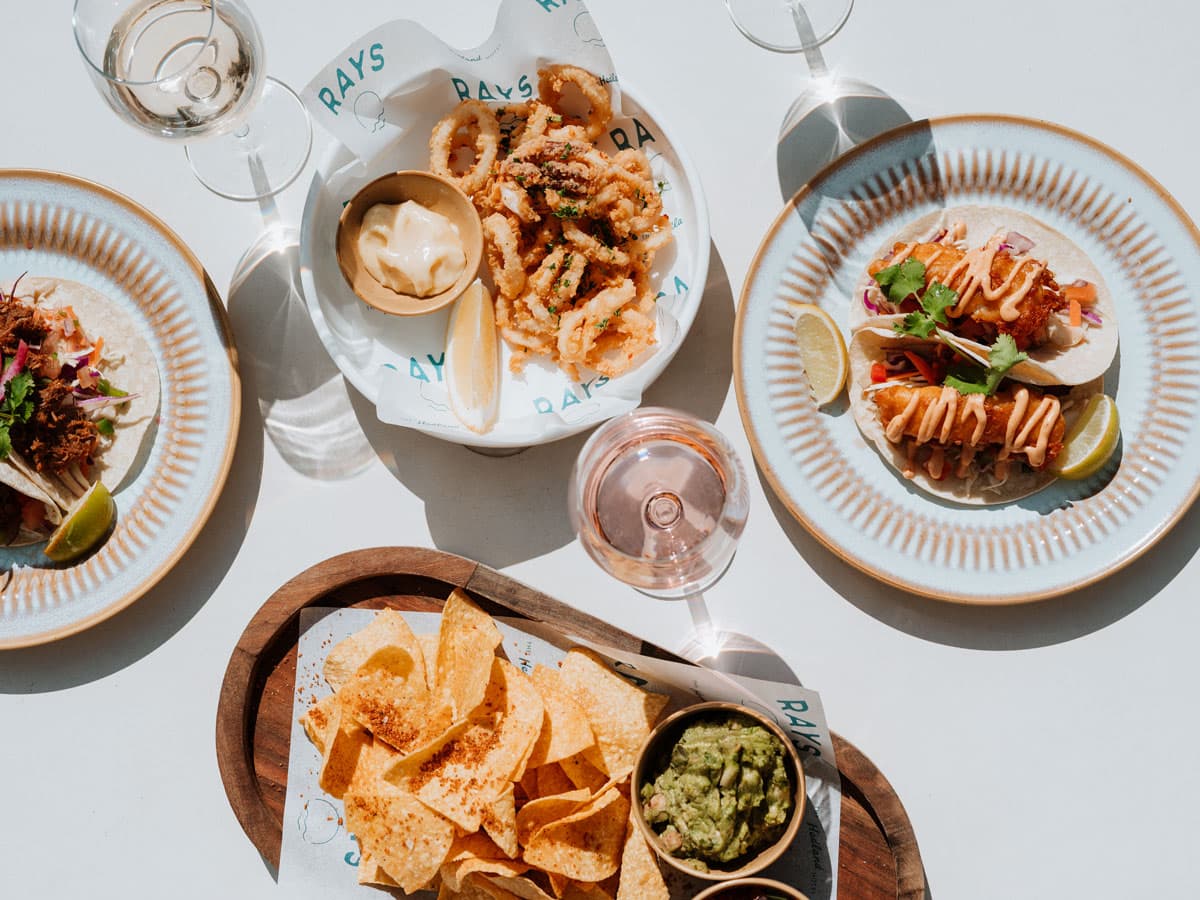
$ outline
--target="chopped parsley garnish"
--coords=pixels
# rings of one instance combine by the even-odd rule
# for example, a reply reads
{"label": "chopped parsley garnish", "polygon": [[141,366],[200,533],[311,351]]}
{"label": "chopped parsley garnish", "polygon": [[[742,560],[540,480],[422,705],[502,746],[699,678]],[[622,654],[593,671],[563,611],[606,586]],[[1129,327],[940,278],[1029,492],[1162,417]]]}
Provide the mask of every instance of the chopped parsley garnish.
{"label": "chopped parsley garnish", "polygon": [[562,219],[571,218],[575,218],[579,216],[579,208],[573,204],[564,204],[554,211],[554,215],[558,218]]}
{"label": "chopped parsley garnish", "polygon": [[[33,386],[33,375],[27,371],[14,376],[7,384],[4,398],[0,405],[0,459],[7,458],[12,449],[10,431],[11,425],[28,422],[33,412],[34,406],[31,394]],[[12,364],[12,359],[4,359],[5,368]]]}
{"label": "chopped parsley garnish", "polygon": [[607,327],[609,323],[610,319],[606,318],[595,324],[596,328],[601,330]]}
{"label": "chopped parsley garnish", "polygon": [[548,116],[548,121],[553,124],[560,124],[563,120],[562,116],[557,114]]}
{"label": "chopped parsley garnish", "polygon": [[919,292],[924,286],[926,267],[921,261],[910,257],[899,264],[886,267],[875,274],[873,278],[885,292],[889,300],[897,306],[910,296]]}
{"label": "chopped parsley garnish", "polygon": [[551,305],[547,307],[549,313],[553,315],[557,314],[558,310],[557,306]]}
{"label": "chopped parsley garnish", "polygon": [[1014,366],[1029,358],[1026,353],[1018,350],[1014,338],[1009,334],[1001,334],[992,346],[989,353],[989,366],[985,369],[973,363],[966,362],[958,363],[951,367],[944,384],[964,394],[978,393],[988,395],[994,394],[1004,377]]}
{"label": "chopped parsley garnish", "polygon": [[560,157],[561,160],[565,160],[569,159],[572,151],[572,147],[571,143],[566,143]]}

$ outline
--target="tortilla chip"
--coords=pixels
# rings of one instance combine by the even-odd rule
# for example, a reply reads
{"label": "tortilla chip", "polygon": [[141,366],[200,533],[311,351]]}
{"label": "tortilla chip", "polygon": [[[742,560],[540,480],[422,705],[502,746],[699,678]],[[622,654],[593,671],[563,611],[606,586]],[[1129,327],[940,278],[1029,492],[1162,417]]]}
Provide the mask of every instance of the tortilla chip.
{"label": "tortilla chip", "polygon": [[319,786],[327,793],[336,798],[341,799],[352,781],[364,749],[370,744],[371,738],[358,722],[349,717],[341,704],[334,705],[334,716],[326,732],[325,751],[318,779]]}
{"label": "tortilla chip", "polygon": [[[521,861],[504,858],[491,858],[469,856],[455,861],[443,863],[440,871],[443,883],[460,890],[469,883],[479,883],[481,879],[470,877],[477,874],[488,876],[494,875],[516,877],[528,871],[529,865]],[[482,883],[478,886],[487,889]]]}
{"label": "tortilla chip", "polygon": [[349,791],[345,797],[346,828],[358,837],[362,855],[369,855],[408,894],[425,886],[436,876],[452,844],[455,832],[452,823],[411,796],[393,789],[379,794],[359,794]]}
{"label": "tortilla chip", "polygon": [[471,714],[484,700],[491,676],[491,661],[502,638],[492,619],[460,591],[456,590],[451,593],[444,606],[439,630],[435,670],[437,691],[446,697],[452,710],[454,720],[460,720]]}
{"label": "tortilla chip", "polygon": [[378,793],[383,790],[389,790],[393,787],[382,777],[399,756],[398,752],[388,744],[372,737],[369,743],[361,752],[347,791],[363,795]]}
{"label": "tortilla chip", "polygon": [[336,694],[330,694],[309,706],[300,720],[306,734],[321,756],[324,757],[329,739],[337,718],[340,714],[340,707]]}
{"label": "tortilla chip", "polygon": [[401,614],[394,610],[382,610],[375,617],[370,625],[339,643],[331,649],[326,659],[323,670],[325,679],[335,691],[339,690],[376,651],[386,646],[397,646],[405,650],[415,661],[422,658],[421,649],[411,629]]}
{"label": "tortilla chip", "polygon": [[626,838],[621,859],[617,900],[670,900],[669,892],[653,852],[635,821],[636,814],[631,807]]}
{"label": "tortilla chip", "polygon": [[484,810],[520,776],[516,771],[540,731],[543,714],[541,698],[526,677],[508,661],[490,655],[492,674],[484,699],[471,718],[451,728],[441,737],[397,761],[386,776],[391,783],[416,796],[467,832],[478,831]]}
{"label": "tortilla chip", "polygon": [[508,896],[514,896],[523,900],[555,900],[551,896],[541,889],[530,878],[520,877],[486,876],[485,880],[495,887],[497,887],[506,892]]}
{"label": "tortilla chip", "polygon": [[558,670],[539,665],[534,668],[530,677],[542,698],[546,711],[546,715],[541,732],[531,754],[528,765],[532,767],[539,767],[582,752],[595,744],[595,739],[586,714],[564,688]]}
{"label": "tortilla chip", "polygon": [[467,884],[462,885],[456,889],[449,886],[443,882],[437,896],[438,900],[495,900],[496,895],[486,890],[474,879],[470,879]]}
{"label": "tortilla chip", "polygon": [[388,646],[379,649],[356,671],[338,694],[344,709],[375,736],[402,752],[411,751],[442,731],[449,723],[448,711],[436,709],[424,680],[424,671],[418,661],[406,650],[397,646]]}
{"label": "tortilla chip", "polygon": [[484,807],[481,816],[481,824],[483,829],[509,858],[516,858],[519,854],[514,785],[510,783],[491,803]]}
{"label": "tortilla chip", "polygon": [[625,839],[630,803],[616,788],[611,788],[578,811],[546,825],[533,835],[524,852],[524,859],[533,866],[548,872],[557,872],[577,881],[598,882],[617,872]]}
{"label": "tortilla chip", "polygon": [[591,651],[574,647],[565,655],[559,674],[567,693],[577,701],[587,715],[596,739],[596,747],[584,752],[587,759],[607,775],[632,768],[638,750],[659,717],[669,698],[642,690],[615,673],[603,659]]}
{"label": "tortilla chip", "polygon": [[417,636],[417,642],[422,652],[426,683],[432,695],[436,690],[436,665],[438,638],[436,633],[422,634]]}
{"label": "tortilla chip", "polygon": [[558,764],[568,778],[576,787],[585,788],[592,792],[597,792],[606,782],[606,775],[594,766],[582,754],[560,760]]}
{"label": "tortilla chip", "polygon": [[399,887],[398,883],[388,875],[371,855],[365,852],[360,852],[359,864],[357,870],[357,879],[359,884],[393,887]]}
{"label": "tortilla chip", "polygon": [[614,894],[605,887],[611,881],[611,877],[608,881],[600,883],[592,883],[569,881],[564,892],[562,900],[613,900]]}
{"label": "tortilla chip", "polygon": [[537,797],[543,797],[570,792],[578,786],[568,778],[562,767],[555,763],[540,767],[535,770],[537,779]]}
{"label": "tortilla chip", "polygon": [[523,846],[527,846],[534,835],[549,823],[563,818],[576,811],[591,799],[591,793],[585,789],[580,789],[559,795],[543,797],[530,801],[517,812],[516,819],[518,841]]}

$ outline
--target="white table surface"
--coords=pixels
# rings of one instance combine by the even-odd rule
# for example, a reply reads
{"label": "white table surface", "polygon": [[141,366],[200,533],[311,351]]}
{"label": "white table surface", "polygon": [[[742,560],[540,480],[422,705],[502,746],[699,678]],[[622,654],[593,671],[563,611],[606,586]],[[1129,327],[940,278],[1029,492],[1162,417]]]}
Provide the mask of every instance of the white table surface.
{"label": "white table surface", "polygon": [[[69,3],[0,0],[4,86],[0,98],[0,165],[64,170],[110,185],[155,211],[191,245],[229,301],[244,364],[245,404],[234,470],[212,520],[177,569],[133,607],[82,635],[40,648],[0,654],[0,898],[278,897],[280,891],[228,807],[214,757],[214,719],[223,669],[246,620],[278,585],[312,563],[344,550],[386,544],[427,545],[470,556],[670,648],[691,628],[687,607],[650,601],[602,575],[573,539],[565,512],[565,481],[580,438],[496,460],[375,422],[373,409],[337,378],[269,273],[228,292],[236,264],[265,228],[259,208],[220,200],[193,181],[180,148],[143,137],[109,113],[85,75],[71,37]],[[1020,608],[966,609],[905,595],[861,575],[818,546],[752,478],[751,516],[740,553],[708,601],[717,621],[770,644],[810,686],[822,690],[832,726],[877,761],[911,814],[934,898],[1195,897],[1200,889],[1196,704],[1200,511],[1194,510],[1145,558],[1103,583],[1068,597]],[[1200,11],[1181,0],[1010,0],[1000,4],[858,0],[850,23],[824,50],[832,66],[885,88],[915,117],[962,112],[1004,112],[1049,119],[1092,135],[1143,164],[1193,213],[1200,211],[1195,91]],[[692,336],[646,400],[681,407],[717,423],[749,461],[731,382],[734,303],[760,236],[781,205],[773,149],[778,124],[805,77],[802,60],[761,51],[734,31],[719,0],[594,0],[591,8],[620,71],[668,115],[706,184],[715,250],[707,291]],[[251,0],[268,46],[269,72],[298,87],[346,43],[388,17],[413,16],[459,45],[476,44],[490,28],[495,2]],[[284,221],[298,224],[308,175],[278,198]]]}

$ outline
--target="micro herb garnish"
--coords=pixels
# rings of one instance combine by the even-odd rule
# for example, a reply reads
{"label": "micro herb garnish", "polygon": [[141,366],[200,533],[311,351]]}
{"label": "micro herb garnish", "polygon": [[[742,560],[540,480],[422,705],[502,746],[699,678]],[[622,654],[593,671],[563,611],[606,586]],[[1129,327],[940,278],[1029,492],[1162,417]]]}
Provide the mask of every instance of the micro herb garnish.
{"label": "micro herb garnish", "polygon": [[944,381],[944,385],[951,387],[963,394],[994,394],[1004,377],[1014,366],[1029,358],[1026,353],[1018,350],[1014,339],[1011,334],[1000,334],[989,351],[989,365],[986,370],[976,364],[964,362],[953,365]]}
{"label": "micro herb garnish", "polygon": [[955,291],[935,281],[919,298],[921,310],[908,313],[901,322],[897,322],[893,327],[897,333],[928,339],[936,330],[938,325],[949,324],[946,311],[957,302],[958,296]]}
{"label": "micro herb garnish", "polygon": [[[33,399],[30,395],[33,385],[33,375],[27,371],[15,376],[8,382],[4,398],[0,405],[0,459],[6,459],[12,450],[10,428],[15,424],[28,422],[34,410]],[[5,358],[4,363],[5,368],[12,364],[12,358]]]}
{"label": "micro herb garnish", "polygon": [[921,261],[910,257],[899,264],[886,267],[875,274],[873,278],[884,290],[889,300],[897,306],[910,296],[919,292],[924,286],[926,267]]}

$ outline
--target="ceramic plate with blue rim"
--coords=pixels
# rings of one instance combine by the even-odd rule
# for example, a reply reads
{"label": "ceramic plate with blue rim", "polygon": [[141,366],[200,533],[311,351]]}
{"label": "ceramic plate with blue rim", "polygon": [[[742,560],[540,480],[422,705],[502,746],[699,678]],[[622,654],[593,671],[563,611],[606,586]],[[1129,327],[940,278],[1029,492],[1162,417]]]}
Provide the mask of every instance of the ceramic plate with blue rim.
{"label": "ceramic plate with blue rim", "polygon": [[[747,277],[738,310],[734,342],[736,395],[755,457],[770,484],[797,519],[840,558],[891,585],[934,598],[973,604],[1017,603],[1059,595],[1100,580],[1143,554],[1179,520],[1200,491],[1200,454],[1194,453],[1200,427],[1200,314],[1195,288],[1200,282],[1200,233],[1175,200],[1139,166],[1096,141],[1047,122],[998,116],[971,115],[911,123],[858,147],[826,169],[792,200],[770,228]],[[913,487],[863,439],[844,400],[819,411],[810,396],[793,335],[795,305],[816,303],[841,323],[848,341],[848,312],[855,284],[876,250],[906,223],[937,209],[973,204],[1008,207],[1031,214],[1066,235],[1091,257],[1115,295],[1121,340],[1116,360],[1105,376],[1105,392],[1116,399],[1123,434],[1116,453],[1098,473],[1082,481],[1059,480],[1033,495],[998,506],[969,507],[938,499]]]}
{"label": "ceramic plate with blue rim", "polygon": [[708,213],[698,172],[679,146],[672,141],[670,127],[625,82],[621,87],[622,114],[615,116],[596,146],[610,155],[628,146],[644,151],[662,191],[664,210],[671,218],[674,240],[656,255],[650,277],[659,287],[657,341],[630,370],[613,379],[591,374],[574,381],[546,359],[532,358],[519,376],[508,370],[513,350],[502,343],[499,412],[496,424],[485,434],[476,434],[460,423],[451,411],[442,372],[449,308],[422,316],[397,318],[370,308],[353,293],[338,267],[335,250],[338,219],[344,204],[370,181],[393,170],[429,168],[428,133],[448,109],[419,109],[403,135],[369,161],[360,161],[346,148],[335,144],[319,163],[305,205],[301,239],[301,277],[308,308],[321,341],[345,377],[378,408],[380,419],[462,444],[490,448],[519,448],[558,440],[637,407],[646,388],[659,376],[682,344],[695,317],[707,277],[710,243]]}
{"label": "ceramic plate with blue rim", "polygon": [[[176,234],[138,204],[100,185],[60,173],[0,169],[0,282],[23,274],[70,279],[95,288],[132,316],[156,355],[161,392],[159,414],[136,465],[114,495],[118,519],[102,548],[78,563],[55,566],[44,557],[42,544],[0,550],[0,648],[38,644],[78,632],[126,607],[158,582],[191,544],[214,506],[231,465],[240,412],[240,390],[231,335],[222,305],[198,260]],[[103,335],[103,322],[88,326]]]}

